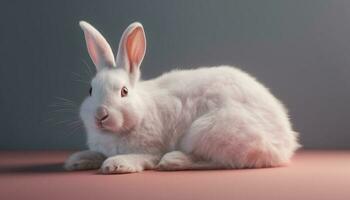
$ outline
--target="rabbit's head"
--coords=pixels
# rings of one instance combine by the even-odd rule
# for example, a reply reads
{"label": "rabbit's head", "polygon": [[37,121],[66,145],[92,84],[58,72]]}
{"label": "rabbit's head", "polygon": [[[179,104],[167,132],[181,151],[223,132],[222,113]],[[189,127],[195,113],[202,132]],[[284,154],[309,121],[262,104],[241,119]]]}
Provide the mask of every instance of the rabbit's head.
{"label": "rabbit's head", "polygon": [[141,24],[137,22],[131,24],[124,32],[121,38],[118,51],[116,58],[114,56],[111,47],[99,31],[86,22],[81,21],[80,26],[84,32],[87,48],[90,56],[96,68],[97,73],[91,82],[91,86],[88,97],[83,102],[80,109],[80,115],[87,129],[92,129],[101,132],[119,133],[127,131],[133,128],[139,122],[142,117],[142,110],[141,101],[135,87],[140,76],[140,65],[145,54],[146,46],[146,40],[144,30]]}

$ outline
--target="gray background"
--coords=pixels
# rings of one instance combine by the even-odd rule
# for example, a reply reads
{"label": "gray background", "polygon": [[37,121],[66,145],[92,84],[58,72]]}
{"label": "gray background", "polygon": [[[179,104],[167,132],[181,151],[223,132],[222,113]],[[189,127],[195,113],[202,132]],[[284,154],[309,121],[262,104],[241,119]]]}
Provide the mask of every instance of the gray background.
{"label": "gray background", "polygon": [[196,1],[130,1],[67,1],[14,1],[6,2],[2,0],[0,8],[0,54],[1,58],[0,79],[1,88],[0,92],[1,124],[0,149],[71,149],[84,148],[84,134],[82,129],[75,129],[68,124],[75,115],[69,112],[55,112],[56,108],[48,105],[64,102],[55,97],[61,97],[70,99],[79,104],[88,93],[89,85],[76,79],[89,80],[86,64],[93,70],[93,65],[86,51],[83,34],[78,25],[78,21],[83,19],[91,23],[100,30],[115,49],[124,28],[130,23],[137,20],[144,24],[148,40],[148,50],[142,67],[144,79],[152,78],[175,67],[187,68],[204,65],[234,64],[255,76],[269,87],[288,107],[296,130],[301,133],[301,141],[305,148],[350,148],[350,105],[350,12],[350,1],[345,0],[333,1],[326,0],[302,1],[244,1],[213,1],[206,0]]}

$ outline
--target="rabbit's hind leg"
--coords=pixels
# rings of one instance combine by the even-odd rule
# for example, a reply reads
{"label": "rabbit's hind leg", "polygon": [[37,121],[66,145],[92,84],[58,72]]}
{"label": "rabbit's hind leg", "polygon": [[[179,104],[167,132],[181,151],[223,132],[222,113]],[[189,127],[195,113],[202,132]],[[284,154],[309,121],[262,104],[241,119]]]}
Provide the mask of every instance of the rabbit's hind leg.
{"label": "rabbit's hind leg", "polygon": [[226,109],[224,110],[219,110],[206,114],[194,121],[188,131],[182,139],[181,144],[181,149],[185,152],[212,162],[216,163],[223,168],[253,168],[277,166],[281,162],[278,149],[269,142],[266,138],[269,134],[264,131],[261,125],[244,110],[236,110]]}
{"label": "rabbit's hind leg", "polygon": [[212,169],[216,169],[220,168],[219,165],[215,164],[215,163],[198,159],[197,159],[193,156],[189,154],[186,154],[180,151],[171,151],[173,152],[166,153],[162,158],[159,163],[157,167],[157,170],[166,171],[187,170],[199,170]]}

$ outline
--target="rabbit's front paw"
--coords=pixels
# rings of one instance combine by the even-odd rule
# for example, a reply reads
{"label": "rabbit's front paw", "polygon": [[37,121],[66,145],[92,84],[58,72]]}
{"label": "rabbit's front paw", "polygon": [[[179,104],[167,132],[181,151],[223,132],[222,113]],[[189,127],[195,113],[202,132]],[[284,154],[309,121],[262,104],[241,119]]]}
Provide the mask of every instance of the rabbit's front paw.
{"label": "rabbit's front paw", "polygon": [[128,158],[128,156],[126,155],[120,155],[112,157],[111,157],[104,161],[101,168],[101,172],[105,174],[114,174],[133,173],[143,171],[143,166],[133,158]]}

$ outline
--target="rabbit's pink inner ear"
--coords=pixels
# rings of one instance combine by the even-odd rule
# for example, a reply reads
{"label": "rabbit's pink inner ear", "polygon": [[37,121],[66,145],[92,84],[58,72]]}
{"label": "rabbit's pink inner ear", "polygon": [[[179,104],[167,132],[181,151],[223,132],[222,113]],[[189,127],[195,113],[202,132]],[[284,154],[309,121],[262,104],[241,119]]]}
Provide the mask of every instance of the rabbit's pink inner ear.
{"label": "rabbit's pink inner ear", "polygon": [[90,36],[86,35],[86,43],[89,54],[92,60],[96,67],[97,66],[101,63],[101,60],[99,59],[98,52],[97,53],[98,49],[97,51],[96,46],[94,43],[94,42]]}
{"label": "rabbit's pink inner ear", "polygon": [[98,70],[99,70],[104,67],[113,67],[115,66],[115,62],[112,50],[108,43],[102,35],[92,26],[86,22],[82,21],[79,23],[84,32],[87,48],[90,56],[97,69]]}
{"label": "rabbit's pink inner ear", "polygon": [[142,27],[137,27],[128,35],[126,43],[127,56],[128,56],[130,67],[129,69],[130,73],[134,72],[140,65],[142,61],[145,54],[146,44],[145,36]]}
{"label": "rabbit's pink inner ear", "polygon": [[110,47],[107,43],[103,38],[98,38],[98,37],[94,40],[91,36],[87,35],[86,38],[86,42],[88,51],[91,58],[97,68],[102,67],[111,67],[115,66],[115,63],[113,54]]}

